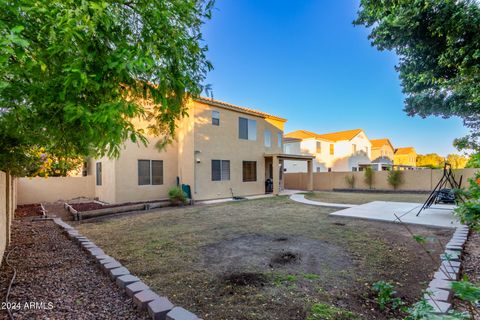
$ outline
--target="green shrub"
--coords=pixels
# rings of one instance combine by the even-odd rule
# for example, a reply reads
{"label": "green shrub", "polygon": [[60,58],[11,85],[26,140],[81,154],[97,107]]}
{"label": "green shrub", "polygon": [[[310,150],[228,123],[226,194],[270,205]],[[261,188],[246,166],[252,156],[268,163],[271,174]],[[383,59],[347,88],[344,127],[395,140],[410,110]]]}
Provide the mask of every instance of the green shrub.
{"label": "green shrub", "polygon": [[364,180],[365,182],[369,187],[371,189],[373,188],[374,180],[374,171],[371,167],[367,166],[364,170]]}
{"label": "green shrub", "polygon": [[186,204],[187,202],[187,197],[185,193],[181,188],[177,186],[178,187],[173,187],[169,189],[168,194],[170,200],[172,204],[176,205],[181,204]]}
{"label": "green shrub", "polygon": [[352,173],[352,175],[347,175],[345,176],[345,180],[348,186],[352,189],[354,189],[355,185],[355,177]]}
{"label": "green shrub", "polygon": [[390,170],[387,177],[387,181],[394,189],[395,191],[403,182],[403,172],[399,170]]}
{"label": "green shrub", "polygon": [[455,215],[458,216],[461,222],[468,225],[476,231],[480,231],[480,172],[477,172],[474,178],[469,179],[469,187],[465,190],[461,190],[461,194],[468,199],[464,202],[460,202],[457,207],[454,211]]}
{"label": "green shrub", "polygon": [[376,302],[378,303],[380,310],[384,310],[388,307],[393,310],[400,308],[404,305],[400,298],[393,296],[396,292],[391,284],[387,282],[382,280],[377,282],[373,284],[373,288],[377,293]]}

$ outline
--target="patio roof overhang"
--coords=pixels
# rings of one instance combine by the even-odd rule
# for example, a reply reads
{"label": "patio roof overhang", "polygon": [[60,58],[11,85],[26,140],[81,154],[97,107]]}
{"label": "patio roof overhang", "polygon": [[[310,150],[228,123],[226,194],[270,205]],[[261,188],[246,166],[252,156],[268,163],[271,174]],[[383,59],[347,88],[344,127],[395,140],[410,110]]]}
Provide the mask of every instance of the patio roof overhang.
{"label": "patio roof overhang", "polygon": [[294,154],[274,153],[266,153],[265,152],[264,157],[268,158],[271,157],[275,157],[279,159],[288,160],[312,160],[316,157],[312,155],[298,155]]}

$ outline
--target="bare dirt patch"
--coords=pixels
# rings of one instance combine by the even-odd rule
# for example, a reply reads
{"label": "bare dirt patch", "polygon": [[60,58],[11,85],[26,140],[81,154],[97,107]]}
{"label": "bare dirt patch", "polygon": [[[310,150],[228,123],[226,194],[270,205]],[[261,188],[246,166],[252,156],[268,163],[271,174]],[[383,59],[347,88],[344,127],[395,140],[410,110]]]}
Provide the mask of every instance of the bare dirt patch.
{"label": "bare dirt patch", "polygon": [[305,273],[320,274],[334,270],[345,270],[351,267],[352,261],[349,255],[343,248],[324,241],[297,236],[283,237],[278,237],[256,234],[248,234],[211,244],[203,248],[201,253],[202,259],[202,266],[206,268],[214,264],[216,273],[220,275],[231,270],[259,270],[263,272],[269,272],[276,269],[290,273]]}

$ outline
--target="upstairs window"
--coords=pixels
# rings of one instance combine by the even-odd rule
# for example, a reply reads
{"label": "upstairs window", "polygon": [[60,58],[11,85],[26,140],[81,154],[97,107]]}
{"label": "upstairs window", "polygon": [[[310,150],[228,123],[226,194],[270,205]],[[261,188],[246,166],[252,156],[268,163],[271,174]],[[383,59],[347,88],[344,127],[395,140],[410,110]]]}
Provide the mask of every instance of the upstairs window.
{"label": "upstairs window", "polygon": [[101,186],[102,184],[102,164],[101,162],[97,162],[96,165],[96,184],[97,186]]}
{"label": "upstairs window", "polygon": [[214,125],[219,126],[220,122],[220,113],[221,112],[213,110],[215,111],[212,111],[212,125]]}
{"label": "upstairs window", "polygon": [[253,120],[245,118],[239,117],[239,137],[240,139],[249,140],[256,140],[256,120]]}
{"label": "upstairs window", "polygon": [[330,155],[334,155],[334,144],[330,144],[329,149]]}
{"label": "upstairs window", "polygon": [[321,143],[320,141],[316,141],[316,153],[319,154],[321,153]]}
{"label": "upstairs window", "polygon": [[357,151],[357,145],[356,144],[352,144],[352,153],[354,153],[354,155]]}
{"label": "upstairs window", "polygon": [[243,182],[250,182],[257,181],[257,162],[255,161],[243,161],[242,170],[243,168]]}
{"label": "upstairs window", "polygon": [[279,148],[282,148],[283,141],[282,140],[282,133],[277,133],[277,144]]}
{"label": "upstairs window", "polygon": [[228,160],[212,160],[212,181],[225,181],[230,180],[230,161]]}
{"label": "upstairs window", "polygon": [[271,146],[271,132],[267,130],[265,130],[264,135],[264,143],[265,147],[266,147],[270,148]]}

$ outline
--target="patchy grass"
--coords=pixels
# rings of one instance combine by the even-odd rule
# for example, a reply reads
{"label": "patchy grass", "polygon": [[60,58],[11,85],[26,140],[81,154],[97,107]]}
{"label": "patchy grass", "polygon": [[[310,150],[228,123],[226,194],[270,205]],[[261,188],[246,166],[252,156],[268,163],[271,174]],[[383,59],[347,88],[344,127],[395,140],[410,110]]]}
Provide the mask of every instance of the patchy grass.
{"label": "patchy grass", "polygon": [[357,315],[352,312],[336,307],[320,303],[315,303],[311,308],[309,316],[308,315],[307,320],[350,320],[363,319]]}
{"label": "patchy grass", "polygon": [[[403,227],[395,224],[328,216],[336,209],[297,204],[284,196],[263,199],[225,203],[217,205],[162,209],[154,212],[92,222],[84,222],[78,225],[80,232],[101,246],[106,253],[116,258],[155,290],[205,319],[303,319],[313,316],[312,307],[315,303],[338,306],[366,319],[388,319],[385,314],[375,310],[371,297],[371,284],[379,280],[385,280],[396,284],[396,289],[401,297],[410,302],[417,301],[439,262],[429,260]],[[445,244],[452,231],[412,226],[413,231],[424,236],[438,236]],[[440,248],[431,247],[434,257],[440,256]]]}
{"label": "patchy grass", "polygon": [[404,202],[423,203],[429,195],[421,193],[372,193],[364,192],[365,193],[358,192],[328,192],[318,191],[305,194],[305,198],[316,201],[333,203],[350,204],[363,204],[374,201],[383,201]]}

